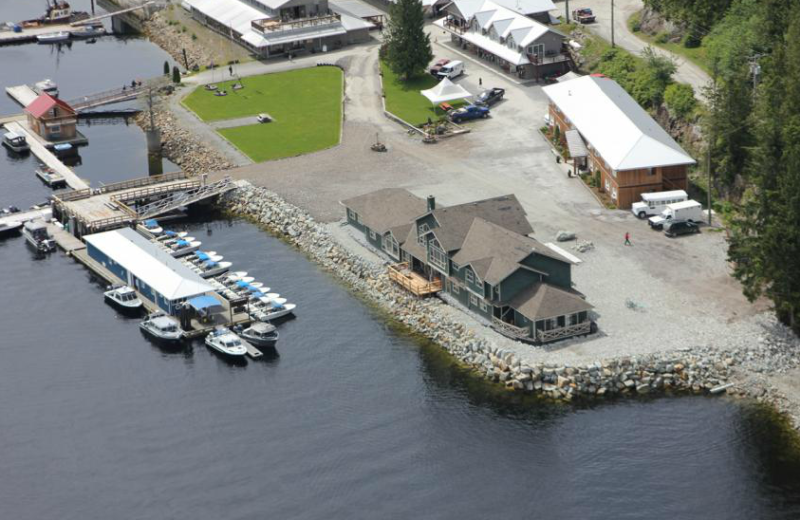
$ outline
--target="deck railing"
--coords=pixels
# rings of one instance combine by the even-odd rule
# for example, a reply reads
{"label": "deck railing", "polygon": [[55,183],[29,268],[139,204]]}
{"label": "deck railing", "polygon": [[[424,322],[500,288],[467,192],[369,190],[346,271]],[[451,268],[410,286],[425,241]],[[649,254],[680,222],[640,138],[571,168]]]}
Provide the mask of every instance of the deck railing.
{"label": "deck railing", "polygon": [[492,324],[497,330],[506,335],[518,339],[530,339],[530,333],[527,328],[519,327],[501,320],[496,317],[492,317]]}
{"label": "deck railing", "polygon": [[150,186],[110,196],[112,201],[127,201],[141,199],[145,199],[155,195],[167,194],[174,192],[194,189],[201,186],[201,180],[189,180],[175,184]]}
{"label": "deck railing", "polygon": [[388,270],[389,278],[402,287],[412,293],[418,296],[426,296],[441,291],[443,286],[441,279],[430,281],[426,280],[421,276],[410,271],[408,262],[401,263],[389,266]]}
{"label": "deck railing", "polygon": [[537,330],[535,339],[544,343],[582,334],[588,334],[591,330],[591,321],[586,321],[580,323],[546,331]]}
{"label": "deck railing", "polygon": [[185,172],[173,172],[165,174],[139,178],[129,180],[105,185],[97,189],[98,193],[107,193],[156,184],[184,179],[187,177]]}

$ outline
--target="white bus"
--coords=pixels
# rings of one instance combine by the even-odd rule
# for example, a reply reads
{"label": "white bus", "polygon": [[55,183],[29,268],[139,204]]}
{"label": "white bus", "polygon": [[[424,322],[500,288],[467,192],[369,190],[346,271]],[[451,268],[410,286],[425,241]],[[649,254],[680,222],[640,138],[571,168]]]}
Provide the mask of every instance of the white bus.
{"label": "white bus", "polygon": [[641,219],[651,215],[659,215],[666,209],[667,205],[688,200],[688,196],[686,192],[682,190],[673,191],[642,193],[642,201],[633,203],[631,209],[634,215]]}

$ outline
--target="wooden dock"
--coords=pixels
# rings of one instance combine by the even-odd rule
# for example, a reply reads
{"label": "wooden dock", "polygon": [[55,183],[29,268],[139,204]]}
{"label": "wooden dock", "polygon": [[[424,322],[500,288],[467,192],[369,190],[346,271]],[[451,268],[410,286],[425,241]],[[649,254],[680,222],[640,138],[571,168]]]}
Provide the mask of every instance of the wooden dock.
{"label": "wooden dock", "polygon": [[86,245],[79,239],[64,229],[61,225],[51,223],[47,223],[47,228],[49,233],[53,238],[58,246],[69,256],[73,256],[75,252],[86,249]]}
{"label": "wooden dock", "polygon": [[0,217],[0,225],[12,222],[20,222],[24,223],[29,221],[38,219],[46,221],[50,220],[52,217],[52,209],[49,207],[37,210],[32,210],[10,214],[6,216]]}
{"label": "wooden dock", "polygon": [[17,85],[19,86],[6,87],[5,92],[24,108],[33,102],[39,95],[28,85]]}
{"label": "wooden dock", "polygon": [[4,126],[10,131],[25,135],[27,141],[31,148],[31,152],[35,154],[44,164],[63,176],[68,186],[74,190],[84,190],[89,188],[89,184],[79,178],[75,172],[63,163],[42,143],[37,135],[29,129],[25,121],[14,122],[8,123]]}
{"label": "wooden dock", "polygon": [[21,32],[6,31],[0,32],[0,46],[33,42],[37,42],[37,37],[41,35],[64,31],[68,32],[73,28],[68,24],[54,24],[40,27],[22,28]]}

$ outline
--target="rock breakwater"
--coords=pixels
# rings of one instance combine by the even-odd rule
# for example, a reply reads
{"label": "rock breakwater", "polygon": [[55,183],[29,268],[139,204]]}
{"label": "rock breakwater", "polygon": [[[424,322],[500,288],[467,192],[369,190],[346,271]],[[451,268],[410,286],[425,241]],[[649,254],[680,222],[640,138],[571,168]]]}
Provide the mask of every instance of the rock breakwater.
{"label": "rock breakwater", "polygon": [[782,411],[795,412],[790,405],[761,378],[751,376],[764,372],[787,370],[797,365],[792,351],[794,344],[791,338],[767,340],[751,349],[723,350],[704,348],[670,350],[650,355],[597,361],[577,366],[554,363],[527,363],[511,350],[500,348],[448,317],[443,302],[435,298],[419,299],[397,287],[388,277],[383,267],[343,247],[324,226],[316,222],[303,210],[286,202],[276,194],[266,189],[247,185],[229,194],[226,200],[227,208],[234,213],[253,220],[280,235],[345,282],[356,292],[381,308],[412,331],[438,344],[461,362],[489,380],[502,384],[510,390],[539,393],[552,398],[569,401],[580,397],[667,392],[726,393],[752,397],[778,405]]}

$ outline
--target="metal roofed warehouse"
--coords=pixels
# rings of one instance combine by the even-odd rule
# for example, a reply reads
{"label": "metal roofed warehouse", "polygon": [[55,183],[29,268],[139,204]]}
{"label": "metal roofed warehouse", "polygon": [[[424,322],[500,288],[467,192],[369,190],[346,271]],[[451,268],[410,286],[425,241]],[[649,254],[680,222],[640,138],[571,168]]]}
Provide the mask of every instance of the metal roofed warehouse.
{"label": "metal roofed warehouse", "polygon": [[151,242],[132,229],[125,228],[84,236],[89,256],[166,312],[173,314],[177,311],[177,305],[190,298],[213,291],[213,287],[198,275],[157,245]]}

